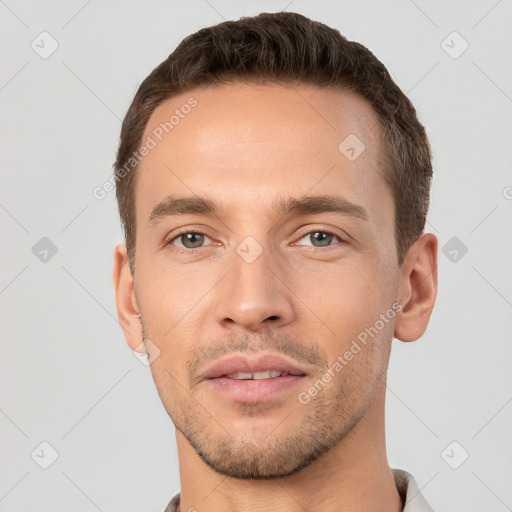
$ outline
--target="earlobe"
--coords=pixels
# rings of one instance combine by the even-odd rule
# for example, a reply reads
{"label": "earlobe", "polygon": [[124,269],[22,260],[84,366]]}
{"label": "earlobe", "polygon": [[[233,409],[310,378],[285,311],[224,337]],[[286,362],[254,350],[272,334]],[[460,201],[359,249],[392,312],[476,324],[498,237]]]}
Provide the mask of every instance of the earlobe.
{"label": "earlobe", "polygon": [[114,253],[113,276],[113,281],[116,300],[116,307],[119,321],[129,347],[133,350],[141,351],[140,347],[143,339],[142,327],[136,302],[135,297],[133,276],[131,274],[127,259],[127,250],[125,244],[118,244],[115,248]]}
{"label": "earlobe", "polygon": [[399,299],[402,309],[396,317],[394,337],[402,341],[414,341],[423,335],[426,329],[434,306],[437,293],[437,283],[438,279],[437,262],[438,241],[434,234],[428,233],[422,235],[409,249],[401,269],[399,293]]}

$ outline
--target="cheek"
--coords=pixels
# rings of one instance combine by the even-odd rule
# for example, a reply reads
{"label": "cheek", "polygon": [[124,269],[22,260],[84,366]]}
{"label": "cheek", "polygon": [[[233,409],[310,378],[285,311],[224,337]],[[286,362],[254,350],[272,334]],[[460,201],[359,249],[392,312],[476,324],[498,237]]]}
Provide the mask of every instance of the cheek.
{"label": "cheek", "polygon": [[304,315],[310,317],[313,322],[316,317],[327,333],[342,338],[356,334],[357,329],[364,328],[369,322],[373,323],[378,316],[385,298],[382,293],[383,283],[379,282],[379,273],[376,269],[374,263],[362,264],[356,264],[348,261],[338,263],[326,264],[308,263],[300,275],[296,275],[293,287],[294,292],[299,299],[298,304],[304,304]]}
{"label": "cheek", "polygon": [[143,315],[145,331],[144,335],[157,345],[160,352],[159,356],[151,365],[155,383],[169,387],[175,394],[180,385],[188,388],[188,377],[186,371],[189,355],[199,334],[198,314],[205,313],[202,308],[201,298],[205,292],[205,285],[204,281],[181,277],[177,272],[161,272],[146,272],[139,276],[141,285],[136,288],[137,299]]}
{"label": "cheek", "polygon": [[187,322],[189,314],[193,311],[208,288],[208,281],[200,276],[197,271],[189,270],[185,272],[179,268],[166,268],[155,265],[144,270],[138,278],[141,285],[136,287],[136,294],[146,320],[151,329],[159,334],[169,333],[170,336],[174,330],[178,329]]}
{"label": "cheek", "polygon": [[326,271],[313,270],[313,265],[307,279],[296,277],[293,289],[306,306],[302,307],[298,301],[298,307],[302,309],[300,323],[306,332],[325,349],[330,363],[335,362],[340,356],[354,372],[376,372],[385,363],[393,332],[393,318],[381,321],[381,315],[391,310],[394,297],[393,281],[389,273],[380,268],[374,258],[370,257],[367,262],[352,264],[347,262],[325,266]]}

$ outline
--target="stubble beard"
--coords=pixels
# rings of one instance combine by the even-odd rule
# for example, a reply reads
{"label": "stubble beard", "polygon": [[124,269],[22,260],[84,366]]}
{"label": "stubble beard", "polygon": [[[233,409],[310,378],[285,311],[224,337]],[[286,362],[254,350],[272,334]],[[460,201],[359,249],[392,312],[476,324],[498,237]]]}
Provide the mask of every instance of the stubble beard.
{"label": "stubble beard", "polygon": [[[372,397],[357,412],[347,406],[347,398],[341,390],[337,389],[335,393],[329,393],[325,390],[307,404],[300,405],[304,418],[292,433],[278,435],[279,425],[269,430],[268,434],[255,439],[241,437],[230,434],[228,428],[220,426],[222,418],[216,420],[197,408],[190,408],[187,414],[180,414],[181,418],[172,418],[176,427],[184,436],[204,463],[219,474],[239,479],[254,479],[258,480],[278,478],[295,474],[311,464],[342,441],[345,436],[356,426],[370,405]],[[262,404],[240,404],[239,409],[241,415],[254,417],[264,413]]]}

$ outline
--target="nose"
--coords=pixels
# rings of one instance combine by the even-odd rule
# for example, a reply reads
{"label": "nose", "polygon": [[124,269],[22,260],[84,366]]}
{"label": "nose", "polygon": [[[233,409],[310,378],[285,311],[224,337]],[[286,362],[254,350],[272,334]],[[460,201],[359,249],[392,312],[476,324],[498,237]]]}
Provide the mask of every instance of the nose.
{"label": "nose", "polygon": [[266,248],[254,261],[248,262],[236,253],[233,256],[231,269],[216,289],[217,296],[215,302],[215,316],[218,323],[224,328],[232,329],[236,326],[249,331],[257,331],[261,329],[272,327],[276,328],[290,323],[294,320],[293,293],[287,282],[287,278],[281,267]]}

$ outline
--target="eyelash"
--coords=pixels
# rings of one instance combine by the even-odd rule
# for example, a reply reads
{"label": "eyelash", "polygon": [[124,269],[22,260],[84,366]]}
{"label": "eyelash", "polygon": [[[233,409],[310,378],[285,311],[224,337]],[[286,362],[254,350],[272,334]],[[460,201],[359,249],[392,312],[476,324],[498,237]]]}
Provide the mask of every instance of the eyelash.
{"label": "eyelash", "polygon": [[[179,233],[175,234],[172,238],[165,242],[164,241],[164,246],[172,246],[172,250],[180,254],[192,254],[205,247],[200,247],[192,249],[178,247],[173,245],[172,242],[179,238],[182,234],[192,234],[203,235],[207,237],[209,236],[202,231],[198,230],[186,230]],[[316,232],[328,234],[333,236],[339,240],[339,244],[344,244],[347,242],[340,235],[329,229],[323,228],[321,229],[315,229],[307,231],[302,233],[298,239],[299,241],[306,236]],[[337,245],[338,244],[332,244],[327,246],[321,247],[317,247],[311,246],[310,250],[317,251],[315,250],[320,250]]]}

